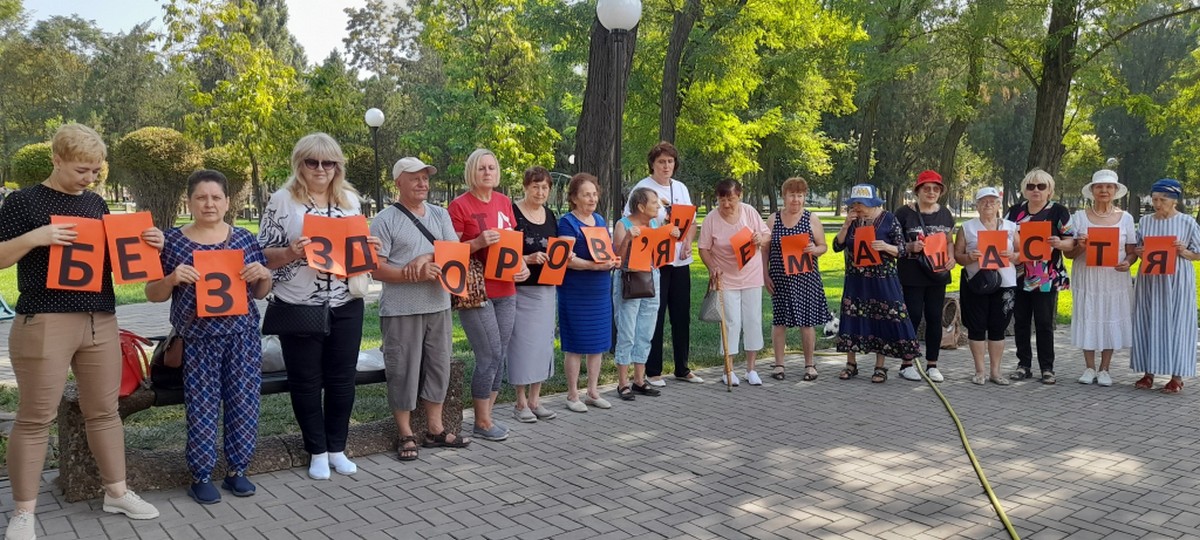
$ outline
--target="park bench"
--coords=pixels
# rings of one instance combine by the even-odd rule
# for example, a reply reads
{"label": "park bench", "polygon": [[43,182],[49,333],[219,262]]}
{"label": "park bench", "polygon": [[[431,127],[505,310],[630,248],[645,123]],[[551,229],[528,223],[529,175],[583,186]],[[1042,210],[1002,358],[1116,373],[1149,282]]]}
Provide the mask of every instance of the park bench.
{"label": "park bench", "polygon": [[[73,380],[66,385],[58,411],[59,465],[58,483],[67,501],[72,502],[96,498],[102,494],[98,468],[88,448],[83,416],[79,407],[77,388]],[[181,449],[151,450],[134,449],[126,447],[127,485],[135,491],[171,489],[187,485],[192,481]],[[306,466],[308,458],[299,432],[277,436],[259,437],[255,453],[248,471],[250,475]],[[395,451],[399,436],[394,420],[390,417],[376,421],[351,425],[346,451],[352,457]],[[122,420],[134,413],[156,407],[182,405],[183,389],[144,387],[119,400],[119,413]],[[465,369],[461,361],[452,361],[450,382],[443,415],[443,423],[450,430],[462,424],[462,385]],[[288,392],[286,371],[263,373],[261,396]],[[356,385],[373,384],[387,381],[383,370],[357,372]],[[425,436],[427,423],[422,408],[417,408],[411,419],[414,434],[419,438]],[[222,445],[218,440],[218,464],[212,475],[217,478],[225,475]]]}

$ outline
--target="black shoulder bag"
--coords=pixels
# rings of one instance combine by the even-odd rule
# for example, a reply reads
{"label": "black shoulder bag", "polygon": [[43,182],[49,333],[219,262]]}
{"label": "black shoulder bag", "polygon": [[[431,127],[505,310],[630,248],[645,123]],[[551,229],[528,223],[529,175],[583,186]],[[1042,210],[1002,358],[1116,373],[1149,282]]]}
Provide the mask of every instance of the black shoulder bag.
{"label": "black shoulder bag", "polygon": [[[460,296],[456,294],[451,294],[451,309],[472,309],[481,307],[487,303],[488,299],[486,292],[485,271],[484,264],[477,258],[471,256],[467,276],[467,296]],[[405,207],[401,203],[397,202],[392,205],[406,215],[433,246],[435,238],[429,230]]]}

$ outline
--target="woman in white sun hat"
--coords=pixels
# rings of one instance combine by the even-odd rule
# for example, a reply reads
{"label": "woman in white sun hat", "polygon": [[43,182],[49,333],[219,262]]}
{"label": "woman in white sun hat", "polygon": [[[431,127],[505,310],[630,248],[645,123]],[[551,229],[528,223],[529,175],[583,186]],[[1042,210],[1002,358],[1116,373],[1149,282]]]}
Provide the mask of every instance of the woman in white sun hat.
{"label": "woman in white sun hat", "polygon": [[[1120,183],[1116,172],[1105,168],[1094,173],[1090,182],[1082,188],[1082,195],[1093,203],[1090,208],[1078,210],[1073,216],[1071,228],[1077,232],[1073,253],[1076,257],[1072,269],[1073,298],[1071,336],[1073,345],[1083,350],[1085,369],[1078,382],[1109,387],[1112,383],[1109,368],[1114,350],[1131,347],[1133,339],[1132,322],[1132,285],[1129,268],[1137,260],[1135,227],[1132,216],[1116,206],[1117,201],[1128,193],[1128,189]],[[1114,228],[1118,230],[1118,243],[1110,248],[1119,251],[1116,267],[1093,266],[1085,255],[1091,233],[1097,228]],[[1100,351],[1100,365],[1096,364],[1096,351]]]}

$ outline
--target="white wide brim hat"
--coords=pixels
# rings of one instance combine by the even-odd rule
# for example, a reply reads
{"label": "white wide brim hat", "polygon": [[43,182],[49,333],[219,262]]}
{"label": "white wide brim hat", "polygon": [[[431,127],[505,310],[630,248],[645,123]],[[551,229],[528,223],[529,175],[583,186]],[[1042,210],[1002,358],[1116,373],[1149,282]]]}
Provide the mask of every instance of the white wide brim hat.
{"label": "white wide brim hat", "polygon": [[1108,169],[1103,169],[1094,173],[1090,182],[1084,185],[1081,191],[1085,199],[1094,200],[1094,195],[1092,191],[1093,186],[1099,184],[1111,184],[1117,186],[1117,191],[1114,199],[1119,199],[1125,197],[1128,192],[1128,188],[1119,181],[1118,176],[1116,172]]}

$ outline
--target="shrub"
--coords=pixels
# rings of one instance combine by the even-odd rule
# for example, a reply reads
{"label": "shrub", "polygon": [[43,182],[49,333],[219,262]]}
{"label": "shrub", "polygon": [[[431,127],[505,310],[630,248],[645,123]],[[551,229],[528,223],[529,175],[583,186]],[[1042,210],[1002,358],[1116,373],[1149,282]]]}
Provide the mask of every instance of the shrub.
{"label": "shrub", "polygon": [[139,208],[150,211],[158,228],[166,230],[174,226],[182,197],[185,193],[187,177],[202,164],[200,147],[176,131],[168,128],[146,127],[130,133],[121,139],[112,152],[112,159],[122,178],[122,184],[128,187]]}
{"label": "shrub", "polygon": [[[11,160],[12,178],[19,188],[26,188],[40,183],[50,176],[53,170],[51,142],[43,142],[27,145],[17,150],[13,155]],[[92,185],[93,190],[101,191],[101,187],[105,182],[109,173],[109,166],[107,162],[103,164],[96,183]]]}
{"label": "shrub", "polygon": [[226,220],[232,220],[243,208],[246,202],[247,189],[251,180],[251,165],[249,159],[235,147],[227,145],[210,148],[203,152],[203,167],[221,172],[226,176],[229,182],[229,189],[230,209]]}

